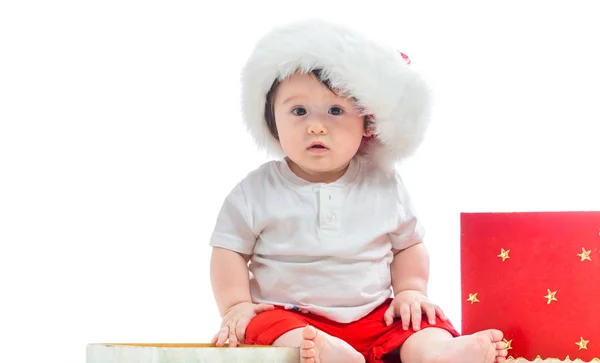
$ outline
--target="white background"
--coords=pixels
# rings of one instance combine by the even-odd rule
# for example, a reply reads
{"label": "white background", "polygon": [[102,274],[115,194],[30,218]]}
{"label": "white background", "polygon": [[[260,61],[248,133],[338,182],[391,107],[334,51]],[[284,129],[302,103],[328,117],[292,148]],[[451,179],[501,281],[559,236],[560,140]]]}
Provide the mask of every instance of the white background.
{"label": "white background", "polygon": [[436,92],[434,121],[418,154],[400,167],[428,231],[427,240],[432,256],[431,295],[460,327],[459,212],[481,211],[600,210],[599,71],[598,23],[594,2],[513,1],[363,2],[350,5],[348,1],[254,1],[205,5],[198,1],[15,1],[3,1],[0,10],[0,362],[84,362],[87,342],[208,342],[220,321],[211,293],[208,274],[209,238],[221,201],[237,181],[267,158],[257,151],[241,124],[239,105],[239,72],[258,37],[272,26],[308,16],[327,18],[349,24],[383,40],[412,57],[413,65],[427,76]]}

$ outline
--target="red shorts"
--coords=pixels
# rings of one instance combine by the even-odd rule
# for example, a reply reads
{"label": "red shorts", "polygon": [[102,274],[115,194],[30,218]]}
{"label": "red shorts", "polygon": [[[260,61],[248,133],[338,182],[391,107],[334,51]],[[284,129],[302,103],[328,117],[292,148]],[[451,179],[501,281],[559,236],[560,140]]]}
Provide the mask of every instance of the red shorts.
{"label": "red shorts", "polygon": [[[393,299],[388,299],[387,301],[363,318],[357,321],[349,323],[338,323],[318,315],[287,310],[282,307],[278,306],[274,310],[261,313],[252,319],[246,330],[246,343],[254,345],[271,345],[275,340],[288,331],[310,325],[328,334],[345,341],[364,356],[367,363],[386,362],[400,362],[399,351],[392,355],[387,355],[401,346],[407,338],[415,332],[411,327],[408,331],[403,329],[399,318],[392,325],[386,326],[383,316]],[[460,336],[450,322],[444,322],[437,318],[435,325],[429,325],[424,315],[421,324],[421,329],[429,327],[437,327],[448,331],[455,337]]]}

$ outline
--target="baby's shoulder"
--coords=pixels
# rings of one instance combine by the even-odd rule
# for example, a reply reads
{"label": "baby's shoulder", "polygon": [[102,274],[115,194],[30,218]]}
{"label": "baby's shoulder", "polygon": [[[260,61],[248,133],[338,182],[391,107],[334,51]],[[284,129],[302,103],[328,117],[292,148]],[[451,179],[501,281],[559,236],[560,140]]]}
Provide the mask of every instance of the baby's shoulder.
{"label": "baby's shoulder", "polygon": [[361,164],[361,170],[359,182],[365,185],[370,186],[376,189],[388,189],[394,190],[402,186],[402,179],[399,170],[393,167],[385,168],[381,166],[377,163],[373,162],[368,159],[359,159]]}
{"label": "baby's shoulder", "polygon": [[397,167],[384,168],[375,163],[372,163],[367,160],[361,166],[362,171],[360,179],[358,182],[360,192],[367,197],[369,195],[374,196],[376,200],[385,200],[397,202],[404,204],[410,199],[410,195],[404,183],[401,170]]}
{"label": "baby's shoulder", "polygon": [[248,172],[242,179],[239,184],[243,189],[256,192],[268,188],[272,188],[279,184],[280,180],[278,171],[281,166],[281,160],[272,160],[263,163],[254,169]]}

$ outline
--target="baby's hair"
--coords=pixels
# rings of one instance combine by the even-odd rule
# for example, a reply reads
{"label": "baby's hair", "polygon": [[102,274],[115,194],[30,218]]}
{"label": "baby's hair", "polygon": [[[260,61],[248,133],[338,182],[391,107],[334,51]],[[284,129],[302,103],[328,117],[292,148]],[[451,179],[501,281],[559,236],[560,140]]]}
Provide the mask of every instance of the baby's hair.
{"label": "baby's hair", "polygon": [[[274,98],[276,90],[280,83],[280,81],[276,79],[273,83],[271,87],[266,96],[265,111],[265,119],[269,130],[271,134],[275,139],[279,140],[278,132],[276,125],[274,109]],[[329,80],[321,77],[322,69],[315,69],[310,72],[333,93],[338,94],[331,84]],[[372,126],[373,122],[371,116],[364,116],[364,124],[365,130]]]}

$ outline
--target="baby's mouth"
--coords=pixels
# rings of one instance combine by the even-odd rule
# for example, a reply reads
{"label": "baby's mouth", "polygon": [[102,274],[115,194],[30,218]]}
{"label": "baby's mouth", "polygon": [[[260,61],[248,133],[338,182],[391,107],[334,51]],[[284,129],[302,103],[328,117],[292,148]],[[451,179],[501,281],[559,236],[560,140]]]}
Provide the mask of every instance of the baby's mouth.
{"label": "baby's mouth", "polygon": [[327,147],[323,142],[319,141],[313,141],[309,146],[307,149],[307,150],[318,151],[324,151],[329,149]]}
{"label": "baby's mouth", "polygon": [[320,154],[325,153],[329,150],[327,146],[326,146],[320,142],[314,142],[307,148],[307,152],[308,151],[315,154]]}

